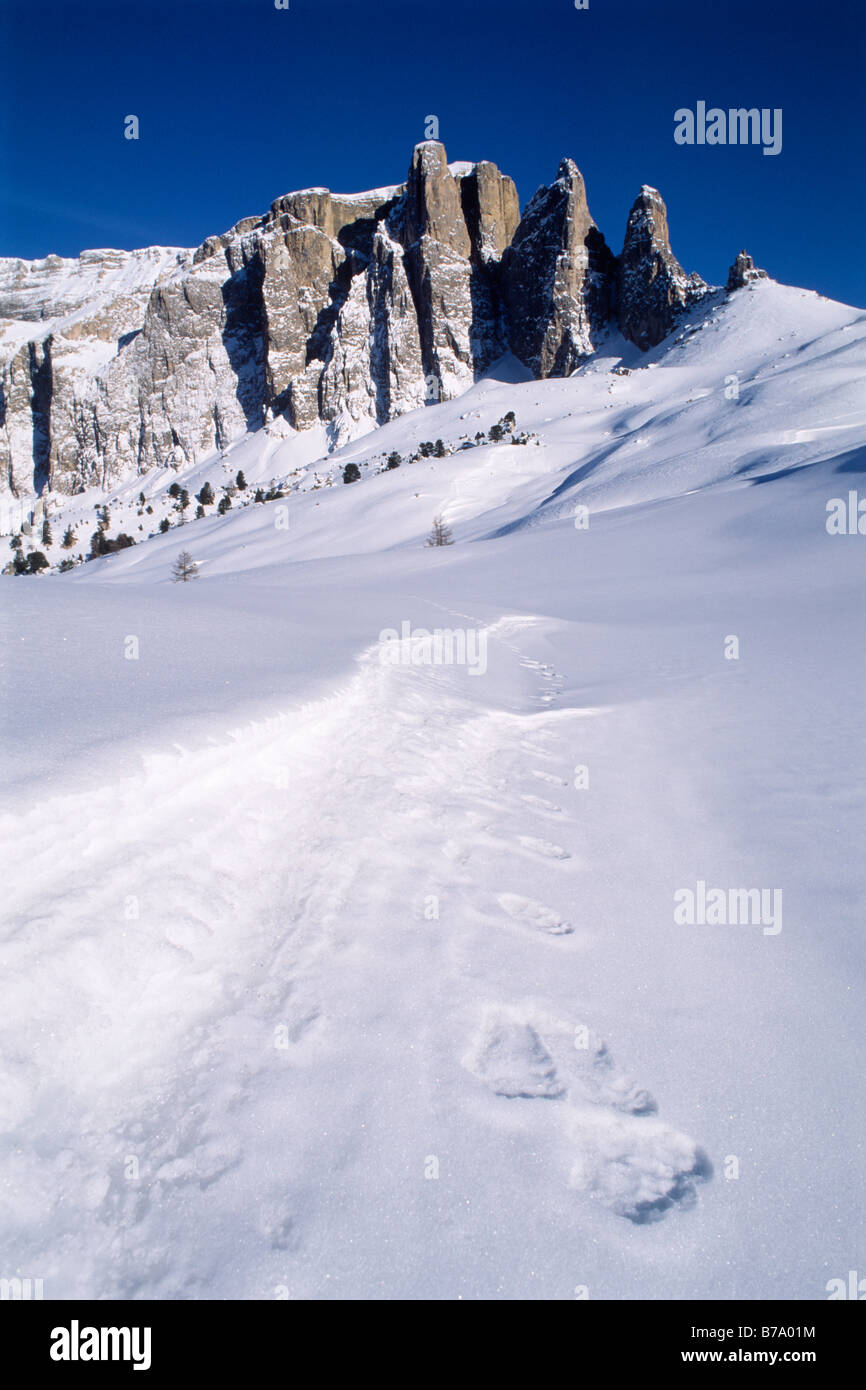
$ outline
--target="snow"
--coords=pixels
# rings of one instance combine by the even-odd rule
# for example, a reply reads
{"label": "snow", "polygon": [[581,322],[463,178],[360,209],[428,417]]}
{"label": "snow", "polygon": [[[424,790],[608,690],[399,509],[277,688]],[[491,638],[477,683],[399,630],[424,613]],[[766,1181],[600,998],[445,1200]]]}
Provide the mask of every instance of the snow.
{"label": "snow", "polygon": [[13,258],[0,258],[0,303],[12,317],[0,317],[0,347],[10,347],[34,337],[34,323],[38,323],[41,337],[51,333],[61,334],[76,326],[97,318],[100,312],[116,306],[115,302],[122,296],[145,305],[153,286],[191,262],[193,252],[180,248],[155,246],[131,252],[109,249],[84,251],[77,259],[50,256],[42,260],[26,261]]}
{"label": "snow", "polygon": [[[240,505],[61,576],[4,582],[6,844],[0,999],[0,1228],[8,1272],[39,1272],[48,1298],[569,1298],[584,1284],[593,1298],[824,1298],[827,1280],[857,1266],[864,1238],[859,1154],[864,1025],[863,862],[851,842],[862,816],[863,538],[827,535],[825,502],[858,486],[866,441],[864,313],[767,280],[696,311],[675,337],[643,357],[612,336],[600,358],[565,380],[531,382],[510,358],[456,400],[413,412],[328,454],[328,433],[296,435],[275,423],[189,471],[155,470],[111,499],[112,531],[131,528],[141,487],[162,516],[168,483],[285,480],[284,502]],[[674,893],[698,883],[783,890],[784,930],[675,923]],[[465,665],[383,663],[379,634],[418,628],[472,631],[486,640],[486,672],[474,680]],[[458,448],[512,409],[530,442]],[[98,494],[56,501],[55,548],[66,520],[91,515]],[[171,585],[168,570],[182,547],[203,566],[195,583]],[[440,551],[422,545],[437,512],[453,527],[456,544]],[[440,437],[455,453],[408,463],[416,444]],[[347,460],[362,468],[358,484],[338,481]],[[399,470],[379,471],[392,448],[405,458]]]}
{"label": "snow", "polygon": [[399,184],[395,185],[385,186],[364,192],[343,194],[333,194],[332,197],[342,203],[365,202],[375,199],[381,203],[388,202],[403,192],[405,185]]}

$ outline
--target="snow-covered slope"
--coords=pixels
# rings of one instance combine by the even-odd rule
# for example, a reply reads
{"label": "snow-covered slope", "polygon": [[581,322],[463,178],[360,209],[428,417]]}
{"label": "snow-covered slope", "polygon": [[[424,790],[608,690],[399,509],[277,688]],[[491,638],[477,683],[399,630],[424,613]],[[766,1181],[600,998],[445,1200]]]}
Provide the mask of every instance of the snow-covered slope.
{"label": "snow-covered slope", "polygon": [[76,259],[52,256],[36,261],[0,257],[0,348],[31,338],[36,323],[42,332],[63,334],[71,338],[86,336],[100,337],[99,322],[112,314],[111,336],[118,339],[127,329],[122,317],[125,306],[132,316],[131,326],[138,328],[154,285],[191,261],[193,252],[178,248],[153,247],[131,252],[109,249],[86,250]]}
{"label": "snow-covered slope", "polygon": [[[272,425],[189,471],[155,471],[111,500],[112,530],[135,531],[140,486],[158,522],[169,477],[196,492],[205,480],[287,484],[283,499],[240,505],[59,576],[3,581],[8,671],[3,755],[10,783],[0,1042],[7,1073],[0,1094],[0,1233],[9,1270],[44,1277],[46,1297],[816,1298],[858,1261],[863,1244],[859,1125],[864,1057],[863,861],[851,849],[862,815],[863,537],[828,534],[825,504],[857,487],[866,455],[864,314],[801,291],[761,282],[695,314],[677,338],[643,356],[614,337],[576,377],[533,383],[511,358],[459,399],[407,415],[335,453]],[[707,888],[765,890],[774,912],[748,924],[682,924],[676,902]],[[467,663],[429,663],[420,631],[441,628],[466,642]],[[96,494],[70,499],[51,525],[88,535]],[[171,585],[168,570],[183,546],[202,564],[195,583]],[[489,442],[489,429],[512,410],[525,443]],[[453,547],[423,548],[434,513],[454,528]],[[449,454],[408,463],[420,442],[440,438]],[[347,462],[360,466],[358,483],[338,481]]]}
{"label": "snow-covered slope", "polygon": [[[764,280],[694,311],[678,333],[647,354],[610,334],[596,356],[571,378],[535,382],[511,356],[456,400],[416,410],[331,452],[325,427],[297,433],[277,420],[193,468],[155,469],[107,495],[98,488],[71,499],[56,497],[50,515],[52,546],[43,545],[38,521],[29,545],[43,550],[50,562],[87,557],[97,509],[109,504],[112,537],[122,531],[146,546],[98,563],[119,579],[126,573],[164,578],[181,542],[209,567],[243,568],[423,542],[434,514],[441,512],[459,540],[472,540],[588,507],[592,512],[670,497],[778,469],[804,466],[863,443],[864,313],[805,291]],[[181,521],[171,484],[187,489],[191,499],[185,518],[194,516],[196,494],[209,481],[216,500],[241,470],[250,487],[232,496],[232,515],[217,518],[215,504],[180,535],[158,536],[160,520]],[[489,443],[489,430],[512,410],[516,428],[500,443]],[[449,456],[412,459],[422,442],[441,437]],[[257,488],[281,488],[288,496],[263,507],[251,503]],[[360,467],[361,484],[342,485],[343,469],[351,462]],[[77,543],[67,551],[60,542],[71,524]],[[395,451],[404,461],[399,469],[382,471]]]}

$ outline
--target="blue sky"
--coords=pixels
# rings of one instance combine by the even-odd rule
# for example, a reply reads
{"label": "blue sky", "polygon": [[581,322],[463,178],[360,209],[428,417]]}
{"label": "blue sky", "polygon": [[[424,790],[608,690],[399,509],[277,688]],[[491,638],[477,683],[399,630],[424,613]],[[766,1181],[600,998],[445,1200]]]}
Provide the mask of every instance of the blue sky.
{"label": "blue sky", "polygon": [[[592,214],[615,251],[620,250],[628,210],[642,183],[658,186],[668,203],[674,250],[685,266],[718,283],[743,245],[776,277],[857,304],[866,304],[863,86],[866,54],[863,0],[642,0],[591,0],[587,12],[565,0],[291,0],[288,12],[265,0],[0,0],[0,255],[74,255],[88,246],[195,245],[293,189],[317,184],[348,192],[401,181],[427,115],[437,114],[450,159],[491,159],[515,179],[523,203],[569,153],[585,175]],[[760,147],[675,145],[673,111],[701,100],[710,106],[783,108],[783,152],[764,157]],[[124,116],[140,117],[140,141],[123,139]]]}

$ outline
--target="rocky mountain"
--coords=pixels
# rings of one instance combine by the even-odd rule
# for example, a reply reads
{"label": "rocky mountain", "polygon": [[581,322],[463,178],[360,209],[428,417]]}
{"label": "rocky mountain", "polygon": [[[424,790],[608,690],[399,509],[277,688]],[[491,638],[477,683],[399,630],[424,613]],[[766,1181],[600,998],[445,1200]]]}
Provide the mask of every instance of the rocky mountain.
{"label": "rocky mountain", "polygon": [[680,312],[700,300],[708,291],[708,286],[697,274],[687,276],[671,251],[666,206],[657,190],[644,184],[630,212],[626,228],[623,250],[618,263],[618,297],[620,326],[624,336],[645,350],[659,343],[672,329]]}
{"label": "rocky mountain", "polygon": [[[405,184],[344,196],[319,188],[284,195],[261,217],[249,217],[195,249],[88,250],[77,259],[0,260],[0,490],[25,498],[49,489],[69,495],[95,483],[105,487],[151,467],[191,464],[277,417],[299,431],[321,421],[336,443],[429,402],[456,397],[509,350],[539,378],[568,375],[594,350],[602,331],[613,325],[644,350],[669,334],[679,314],[709,293],[704,281],[683,271],[670,249],[665,206],[657,191],[644,186],[630,214],[622,254],[614,255],[589,213],[583,178],[572,159],[562,160],[554,183],[537,191],[521,216],[515,184],[491,163],[449,164],[443,145],[430,141],[416,146]],[[743,284],[755,272],[740,254],[734,268]]]}
{"label": "rocky mountain", "polygon": [[737,289],[742,288],[757,280],[767,277],[767,272],[755,266],[752,256],[744,250],[738,253],[734,263],[730,268],[726,289],[730,293]]}

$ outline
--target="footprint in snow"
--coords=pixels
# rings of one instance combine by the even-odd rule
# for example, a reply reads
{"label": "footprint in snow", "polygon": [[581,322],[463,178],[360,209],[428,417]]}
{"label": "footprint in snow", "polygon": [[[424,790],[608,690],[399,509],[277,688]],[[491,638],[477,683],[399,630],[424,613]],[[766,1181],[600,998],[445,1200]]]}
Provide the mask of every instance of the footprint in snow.
{"label": "footprint in snow", "polygon": [[637,1225],[662,1220],[674,1207],[689,1208],[697,1199],[696,1184],[712,1176],[712,1164],[693,1139],[656,1118],[654,1100],[617,1069],[604,1042],[592,1038],[584,1049],[575,1048],[574,1035],[591,1036],[586,1032],[523,1008],[492,1005],[485,1007],[480,1027],[462,1064],[496,1095],[509,1099],[557,1099],[563,1103],[559,1115],[572,1155],[567,1184]]}
{"label": "footprint in snow", "polygon": [[511,919],[525,926],[554,935],[570,934],[573,930],[572,925],[561,917],[557,912],[535,901],[517,894],[509,893],[501,893],[497,895],[498,903]]}
{"label": "footprint in snow", "polygon": [[654,1117],[638,1119],[603,1107],[580,1107],[572,1110],[568,1118],[568,1133],[576,1149],[568,1184],[575,1190],[587,1193],[616,1213],[639,1225],[660,1220],[675,1207],[690,1208],[697,1200],[696,1183],[708,1179],[713,1171],[707,1157],[691,1138]]}
{"label": "footprint in snow", "polygon": [[522,847],[545,858],[561,860],[566,860],[571,858],[570,852],[558,844],[534,837],[522,835],[518,837],[518,841]]}
{"label": "footprint in snow", "polygon": [[518,1098],[532,1099],[537,1098],[554,1099],[564,1094],[565,1089],[558,1079],[553,1060],[533,1027],[518,1016],[503,1008],[493,1007],[486,1010],[482,1025],[470,1051],[464,1059],[463,1065],[493,1090],[495,1094],[511,1099]]}
{"label": "footprint in snow", "polygon": [[561,787],[567,785],[562,777],[540,770],[533,770],[533,776],[540,780],[545,782],[551,785],[555,785]]}
{"label": "footprint in snow", "polygon": [[561,815],[562,813],[562,808],[551,801],[545,798],[535,795],[528,794],[522,795],[521,800],[532,809],[547,813]]}

